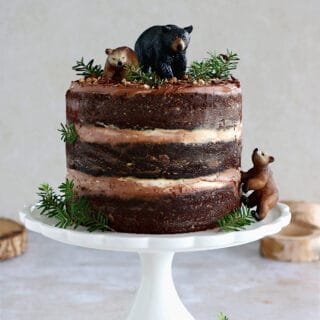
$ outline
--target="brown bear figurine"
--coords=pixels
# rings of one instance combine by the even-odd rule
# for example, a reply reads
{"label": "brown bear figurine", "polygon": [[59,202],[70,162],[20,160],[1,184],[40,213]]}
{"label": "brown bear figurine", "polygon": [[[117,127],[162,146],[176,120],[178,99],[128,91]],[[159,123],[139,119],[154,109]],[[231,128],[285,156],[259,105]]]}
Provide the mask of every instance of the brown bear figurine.
{"label": "brown bear figurine", "polygon": [[125,66],[133,64],[133,65],[138,66],[138,59],[136,54],[130,47],[122,46],[124,47],[119,47],[115,49],[106,49],[105,52],[108,56],[106,61],[102,78],[100,82],[111,82],[109,81],[121,82],[121,80],[125,78],[126,73]]}
{"label": "brown bear figurine", "polygon": [[242,189],[245,194],[250,190],[255,190],[248,197],[244,196],[242,198],[242,202],[247,205],[251,208],[256,206],[257,207],[256,211],[251,212],[257,221],[261,220],[265,218],[270,209],[272,209],[277,203],[279,199],[279,193],[277,187],[273,178],[272,172],[268,164],[274,162],[274,157],[270,156],[262,151],[259,151],[257,147],[253,152],[252,157],[252,161],[254,166],[247,172],[241,172]]}

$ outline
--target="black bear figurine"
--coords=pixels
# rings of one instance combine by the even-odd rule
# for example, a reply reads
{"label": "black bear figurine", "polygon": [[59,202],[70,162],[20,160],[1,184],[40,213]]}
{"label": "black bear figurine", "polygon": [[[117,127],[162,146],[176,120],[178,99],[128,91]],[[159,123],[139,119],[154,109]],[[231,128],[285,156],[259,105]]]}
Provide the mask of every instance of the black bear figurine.
{"label": "black bear figurine", "polygon": [[178,26],[169,24],[171,25],[159,26],[153,26],[143,32],[135,43],[135,52],[137,53],[138,59],[143,71],[145,72],[149,71],[149,68],[157,73],[160,78],[170,78],[175,77],[179,79],[183,78],[187,67],[186,50],[190,41],[190,34],[193,29],[193,25],[183,28],[179,28]]}

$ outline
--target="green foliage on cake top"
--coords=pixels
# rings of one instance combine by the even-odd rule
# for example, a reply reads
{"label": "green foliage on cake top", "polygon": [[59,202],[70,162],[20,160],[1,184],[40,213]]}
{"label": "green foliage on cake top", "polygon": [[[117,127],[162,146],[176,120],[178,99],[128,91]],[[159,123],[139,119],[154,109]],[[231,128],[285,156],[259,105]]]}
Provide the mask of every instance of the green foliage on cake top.
{"label": "green foliage on cake top", "polygon": [[223,313],[219,313],[217,316],[217,319],[220,320],[229,320]]}
{"label": "green foliage on cake top", "polygon": [[145,72],[142,70],[140,66],[136,66],[132,64],[125,66],[126,74],[125,79],[128,81],[141,84],[145,84],[151,87],[157,87],[164,83],[164,80],[159,77],[156,73],[151,71]]}
{"label": "green foliage on cake top", "polygon": [[99,212],[94,212],[90,207],[88,200],[83,196],[78,198],[75,194],[74,187],[74,182],[66,179],[66,181],[60,184],[58,188],[61,194],[57,194],[52,187],[45,183],[40,186],[38,195],[41,199],[36,206],[41,210],[41,214],[46,215],[47,217],[56,219],[56,227],[63,228],[71,227],[75,229],[79,226],[84,226],[90,233],[97,230],[104,231],[111,230],[108,226],[108,218],[103,214]]}
{"label": "green foliage on cake top", "polygon": [[97,78],[101,76],[102,76],[103,72],[101,65],[94,65],[94,59],[92,59],[87,63],[84,62],[84,58],[82,56],[81,60],[75,62],[77,64],[72,67],[72,69],[78,72],[75,74],[82,76],[86,78],[88,77],[92,77]]}
{"label": "green foliage on cake top", "polygon": [[235,209],[226,215],[225,217],[218,219],[217,223],[218,223],[219,227],[224,231],[238,231],[242,230],[247,226],[255,222],[256,221],[252,215],[251,210],[250,208],[243,204],[239,207]]}
{"label": "green foliage on cake top", "polygon": [[227,50],[226,54],[209,53],[210,57],[200,61],[194,61],[188,69],[187,74],[191,79],[196,80],[201,80],[207,81],[218,78],[224,80],[228,80],[233,78],[231,72],[236,69],[239,61],[240,60],[237,54],[229,50]]}
{"label": "green foliage on cake top", "polygon": [[61,123],[61,128],[57,130],[60,132],[61,132],[61,140],[68,144],[74,144],[76,141],[78,137],[78,135],[74,124],[67,124],[65,125]]}

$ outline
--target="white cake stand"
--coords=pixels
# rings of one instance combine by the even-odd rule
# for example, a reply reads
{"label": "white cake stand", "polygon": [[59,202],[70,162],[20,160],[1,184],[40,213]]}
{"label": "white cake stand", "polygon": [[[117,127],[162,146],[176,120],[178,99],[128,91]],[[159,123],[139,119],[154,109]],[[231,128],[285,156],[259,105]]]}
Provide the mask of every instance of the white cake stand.
{"label": "white cake stand", "polygon": [[107,233],[97,232],[90,233],[82,229],[61,229],[54,226],[54,220],[40,215],[38,210],[34,205],[26,207],[20,212],[20,218],[27,228],[50,238],[65,243],[90,248],[105,250],[133,252],[139,253],[142,265],[142,281],[136,296],[134,304],[126,320],[194,320],[181,301],[176,291],[172,277],[172,261],[175,252],[181,252],[217,249],[245,244],[278,232],[290,222],[291,216],[288,206],[279,203],[268,215],[265,220],[253,224],[242,231],[234,232],[223,232],[216,230],[201,232],[167,235],[156,235],[132,234],[111,232]]}

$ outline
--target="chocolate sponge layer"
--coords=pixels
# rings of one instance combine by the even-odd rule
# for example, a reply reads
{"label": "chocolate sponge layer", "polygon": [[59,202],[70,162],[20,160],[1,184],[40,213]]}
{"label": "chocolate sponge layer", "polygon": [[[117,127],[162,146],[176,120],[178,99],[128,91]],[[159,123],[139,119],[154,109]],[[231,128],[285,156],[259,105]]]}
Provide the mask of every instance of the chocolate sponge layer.
{"label": "chocolate sponge layer", "polygon": [[180,143],[166,144],[122,144],[114,145],[89,143],[78,141],[73,145],[67,145],[67,164],[69,168],[78,170],[82,172],[96,176],[131,176],[139,178],[166,178],[171,179],[190,178],[208,175],[213,173],[231,168],[240,168],[241,145],[240,141],[235,140],[231,142],[208,143],[202,144],[184,144]]}
{"label": "chocolate sponge layer", "polygon": [[168,195],[155,199],[146,200],[137,198],[133,199],[124,199],[99,195],[93,196],[88,196],[90,204],[94,210],[102,212],[108,216],[110,227],[119,232],[164,234],[165,233],[178,233],[205,230],[215,227],[217,219],[233,209],[239,205],[239,193],[236,185],[224,188],[204,191],[176,196],[177,195]]}
{"label": "chocolate sponge layer", "polygon": [[131,91],[124,91],[123,94],[119,94],[120,89],[115,89],[109,93],[87,92],[83,89],[69,90],[66,95],[67,103],[67,118],[68,122],[87,124],[93,124],[102,123],[105,125],[112,125],[119,128],[142,129],[152,129],[156,128],[173,129],[184,129],[191,130],[197,128],[228,128],[234,126],[241,118],[241,93],[238,91],[225,94],[214,94],[214,87],[203,87],[197,90],[195,89],[182,91],[176,90],[163,90],[159,89],[152,92],[147,93],[136,90],[134,95]]}

